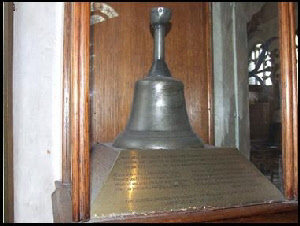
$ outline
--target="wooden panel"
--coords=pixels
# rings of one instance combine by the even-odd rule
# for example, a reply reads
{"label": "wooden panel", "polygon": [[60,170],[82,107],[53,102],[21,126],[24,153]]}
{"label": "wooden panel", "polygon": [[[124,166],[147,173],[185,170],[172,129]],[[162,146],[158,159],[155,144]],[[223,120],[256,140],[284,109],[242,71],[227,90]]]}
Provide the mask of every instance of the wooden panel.
{"label": "wooden panel", "polygon": [[71,139],[71,150],[72,160],[71,164],[72,174],[72,211],[73,221],[80,221],[79,198],[79,183],[78,174],[79,163],[78,154],[79,150],[78,137],[78,45],[79,39],[78,34],[80,14],[80,7],[76,3],[72,3],[72,16],[71,20],[72,25],[71,40],[71,96],[70,117],[71,129],[70,133]]}
{"label": "wooden panel", "polygon": [[298,212],[296,209],[295,211],[279,213],[273,213],[258,215],[246,217],[236,218],[227,219],[214,221],[215,222],[230,223],[228,222],[241,223],[266,223],[298,223]]}
{"label": "wooden panel", "polygon": [[92,26],[93,61],[91,79],[91,143],[111,141],[124,129],[129,116],[133,95],[134,82],[147,75],[152,62],[153,38],[150,33],[149,16],[152,7],[163,6],[171,8],[173,12],[171,30],[165,39],[166,61],[171,71],[173,77],[182,80],[185,86],[185,94],[189,118],[194,130],[207,143],[213,143],[214,139],[212,108],[213,100],[212,96],[211,41],[210,3],[114,3],[109,3],[120,16],[110,19],[104,16],[107,20]]}
{"label": "wooden panel", "polygon": [[3,100],[4,138],[4,181],[3,185],[4,191],[4,223],[10,223],[14,222],[14,202],[13,161],[13,2],[5,2],[3,6],[4,6],[3,25],[4,25],[3,46],[3,63],[4,67],[3,74]]}
{"label": "wooden panel", "polygon": [[73,221],[85,221],[89,219],[90,213],[90,198],[89,185],[90,181],[89,166],[89,97],[89,41],[90,3],[79,3],[71,3],[71,86],[71,105],[70,110],[71,130],[70,132],[72,160],[72,211]]}
{"label": "wooden panel", "polygon": [[297,80],[296,70],[295,48],[295,38],[294,13],[294,3],[280,2],[279,5],[279,22],[280,50],[281,65],[280,66],[281,70],[282,92],[282,139],[283,161],[284,192],[287,199],[297,198],[298,194],[298,145],[298,138],[297,134],[298,126],[297,116],[298,110],[298,105],[297,84],[295,84]]}

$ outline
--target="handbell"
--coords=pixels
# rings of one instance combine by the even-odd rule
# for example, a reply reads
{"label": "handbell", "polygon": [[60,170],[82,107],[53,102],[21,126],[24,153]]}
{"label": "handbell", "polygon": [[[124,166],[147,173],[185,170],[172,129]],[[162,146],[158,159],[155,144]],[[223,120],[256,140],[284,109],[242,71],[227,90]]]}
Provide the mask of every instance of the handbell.
{"label": "handbell", "polygon": [[135,82],[134,93],[134,97],[129,120],[124,131],[117,136],[113,143],[113,147],[129,149],[170,149],[204,147],[202,140],[194,133],[189,121],[186,109],[186,105],[184,95],[184,87],[181,81],[173,78],[164,59],[164,39],[167,27],[171,18],[172,13],[170,9],[163,7],[152,8],[151,15],[151,24],[154,31],[154,58],[151,69],[146,77]]}

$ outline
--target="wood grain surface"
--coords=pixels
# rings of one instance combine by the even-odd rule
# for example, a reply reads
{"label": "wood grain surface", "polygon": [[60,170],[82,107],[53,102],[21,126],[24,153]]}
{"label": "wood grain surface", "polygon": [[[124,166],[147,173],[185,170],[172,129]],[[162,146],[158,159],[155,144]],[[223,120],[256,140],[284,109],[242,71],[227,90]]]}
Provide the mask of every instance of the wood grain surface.
{"label": "wood grain surface", "polygon": [[72,212],[73,220],[75,222],[88,220],[90,215],[90,198],[89,185],[90,181],[89,148],[89,43],[90,3],[79,3],[71,3],[71,74],[71,100],[70,111],[71,129],[70,133],[72,160]]}
{"label": "wood grain surface", "polygon": [[298,126],[298,121],[297,117],[298,109],[297,81],[295,52],[295,32],[296,30],[294,20],[295,20],[294,11],[294,3],[290,2],[279,2],[279,28],[280,46],[281,70],[282,92],[282,141],[283,163],[284,193],[287,199],[297,199],[298,193],[298,132],[297,134]]}
{"label": "wood grain surface", "polygon": [[89,58],[90,54],[89,51],[89,47],[90,39],[89,41],[90,27],[90,3],[89,2],[85,3],[81,3],[81,21],[79,32],[80,36],[79,49],[79,59],[81,59],[79,65],[79,129],[79,183],[80,205],[80,217],[82,221],[87,221],[90,217],[90,155],[89,132]]}
{"label": "wood grain surface", "polygon": [[166,61],[174,78],[181,79],[185,86],[185,96],[190,123],[197,134],[207,143],[213,143],[214,139],[212,107],[213,100],[211,60],[211,22],[210,3],[112,3],[107,3],[120,15],[115,18],[109,18],[101,14],[107,19],[103,22],[97,23],[91,27],[91,44],[93,48],[93,63],[91,67],[90,83],[91,109],[90,113],[91,121],[91,143],[112,141],[124,128],[129,117],[133,96],[134,82],[146,76],[151,66],[153,53],[153,41],[149,21],[150,11],[152,7],[164,6],[172,9],[173,15],[171,20],[172,26],[165,39]]}
{"label": "wood grain surface", "polygon": [[78,157],[79,153],[78,125],[78,114],[79,109],[78,102],[78,97],[79,93],[78,88],[78,45],[79,39],[78,34],[80,14],[80,6],[74,2],[72,5],[72,16],[71,47],[71,102],[70,111],[71,129],[70,133],[71,139],[71,147],[72,163],[71,167],[72,171],[72,211],[73,221],[77,222],[80,220],[79,199],[79,181],[78,176],[79,172],[79,161]]}

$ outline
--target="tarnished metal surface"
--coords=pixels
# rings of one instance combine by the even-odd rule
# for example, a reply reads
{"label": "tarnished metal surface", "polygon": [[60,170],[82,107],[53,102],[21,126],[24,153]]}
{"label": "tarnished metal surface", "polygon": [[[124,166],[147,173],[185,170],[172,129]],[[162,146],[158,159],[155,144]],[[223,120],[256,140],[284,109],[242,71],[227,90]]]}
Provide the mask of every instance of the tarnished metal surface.
{"label": "tarnished metal surface", "polygon": [[203,148],[201,149],[157,150],[148,151],[146,150],[121,150],[117,160],[106,182],[98,194],[95,200],[92,204],[91,213],[91,218],[119,217],[127,215],[149,214],[158,212],[181,211],[200,209],[209,209],[275,202],[285,200],[279,190],[258,171],[237,149],[215,148]]}
{"label": "tarnished metal surface", "polygon": [[166,32],[166,27],[168,24],[171,18],[172,13],[170,9],[163,7],[159,7],[157,8],[153,8],[151,12],[150,19],[151,17],[151,24],[154,30],[154,36],[155,34],[154,42],[155,40],[154,46],[155,44],[154,53],[154,61],[157,60],[163,60],[164,58],[164,39]]}
{"label": "tarnished metal surface", "polygon": [[127,123],[125,131],[120,134],[115,140],[113,144],[114,147],[123,148],[148,149],[172,149],[192,147],[204,147],[202,140],[194,133],[189,121],[186,109],[186,104],[184,96],[184,87],[182,82],[176,79],[172,78],[170,72],[164,59],[164,39],[166,28],[171,18],[171,10],[163,7],[152,8],[151,15],[151,24],[154,30],[154,58],[152,66],[147,77],[138,81],[135,83],[134,98],[129,120]]}

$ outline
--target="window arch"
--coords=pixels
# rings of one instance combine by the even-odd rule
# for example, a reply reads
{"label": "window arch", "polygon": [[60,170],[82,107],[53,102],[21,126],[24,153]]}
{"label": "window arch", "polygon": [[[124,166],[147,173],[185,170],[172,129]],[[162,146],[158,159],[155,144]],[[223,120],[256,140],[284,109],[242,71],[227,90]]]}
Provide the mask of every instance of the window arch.
{"label": "window arch", "polygon": [[273,65],[271,57],[271,51],[265,50],[265,55],[263,61],[260,65],[259,68],[256,68],[260,57],[263,57],[259,55],[261,55],[263,51],[263,46],[261,43],[257,43],[259,44],[256,44],[252,51],[250,53],[249,60],[249,64],[248,71],[252,73],[249,78],[249,85],[265,85],[269,86],[272,85],[271,74],[271,69]]}

